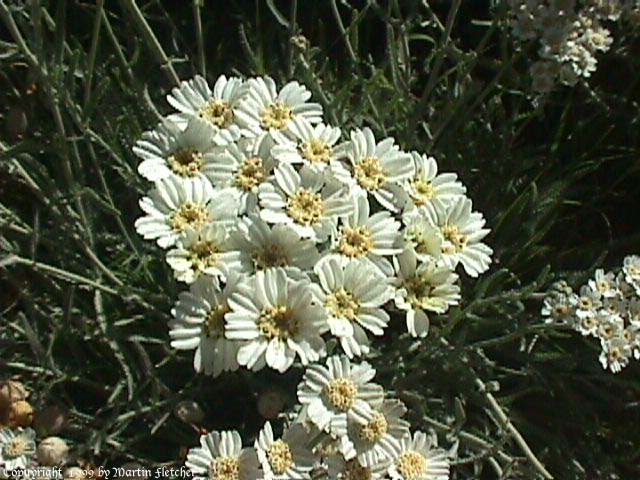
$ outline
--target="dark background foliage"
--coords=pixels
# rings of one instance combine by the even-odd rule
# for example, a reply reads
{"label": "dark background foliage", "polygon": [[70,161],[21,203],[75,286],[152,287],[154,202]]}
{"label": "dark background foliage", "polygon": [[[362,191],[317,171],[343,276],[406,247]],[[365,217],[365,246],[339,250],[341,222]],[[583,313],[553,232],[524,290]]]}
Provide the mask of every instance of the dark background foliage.
{"label": "dark background foliage", "polygon": [[[138,1],[141,17],[136,16],[133,1],[4,1],[0,39],[2,130],[0,137],[0,292],[0,376],[18,376],[32,388],[35,406],[57,405],[69,412],[70,422],[63,435],[73,443],[75,455],[98,464],[118,465],[130,459],[146,464],[179,463],[186,447],[197,444],[198,429],[237,428],[249,442],[262,424],[255,400],[275,387],[293,407],[300,367],[280,376],[270,372],[229,374],[215,380],[194,374],[190,354],[179,354],[168,347],[166,321],[181,285],[174,282],[159,249],[137,237],[132,224],[140,214],[136,201],[148,186],[137,174],[131,144],[170,110],[164,98],[177,76],[184,80],[205,69],[210,82],[220,74],[271,75],[280,82],[295,79],[307,84],[324,107],[327,120],[344,128],[370,125],[377,135],[394,135],[403,147],[427,152],[437,157],[442,171],[456,171],[467,186],[475,208],[485,214],[492,232],[487,241],[495,250],[495,263],[487,275],[463,281],[463,305],[435,321],[428,341],[416,343],[405,336],[400,319],[378,343],[372,361],[379,371],[378,381],[408,403],[414,428],[436,428],[444,445],[461,442],[453,478],[509,478],[536,478],[537,473],[489,402],[488,388],[540,460],[558,479],[635,479],[640,475],[640,369],[635,361],[618,376],[602,370],[597,360],[599,346],[593,340],[543,325],[539,315],[542,293],[554,279],[565,278],[577,287],[599,266],[614,268],[626,255],[638,252],[640,233],[636,208],[640,205],[639,26],[623,20],[611,28],[616,41],[591,80],[535,99],[526,73],[536,49],[513,42],[507,24],[505,3],[478,1],[273,1]],[[183,399],[196,399],[207,414],[202,426],[188,426],[171,413]]]}

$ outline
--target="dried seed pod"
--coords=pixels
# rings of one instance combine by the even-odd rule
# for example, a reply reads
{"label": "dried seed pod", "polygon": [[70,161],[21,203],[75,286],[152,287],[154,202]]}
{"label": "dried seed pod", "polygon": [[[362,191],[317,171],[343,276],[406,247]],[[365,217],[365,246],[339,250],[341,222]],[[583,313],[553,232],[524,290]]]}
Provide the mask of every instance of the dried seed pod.
{"label": "dried seed pod", "polygon": [[0,409],[9,407],[12,403],[28,399],[29,393],[25,386],[20,382],[13,380],[8,380],[0,383]]}
{"label": "dried seed pod", "polygon": [[11,404],[7,409],[6,420],[7,425],[12,428],[19,427],[26,427],[31,425],[33,421],[34,411],[30,403],[25,400],[21,400]]}
{"label": "dried seed pod", "polygon": [[53,466],[62,464],[67,460],[69,452],[69,447],[65,441],[58,437],[52,436],[41,441],[37,449],[37,457],[40,465],[49,466]]}
{"label": "dried seed pod", "polygon": [[192,400],[184,400],[177,405],[175,409],[175,415],[181,420],[186,423],[193,424],[199,424],[204,418],[204,413],[200,406],[196,402]]}

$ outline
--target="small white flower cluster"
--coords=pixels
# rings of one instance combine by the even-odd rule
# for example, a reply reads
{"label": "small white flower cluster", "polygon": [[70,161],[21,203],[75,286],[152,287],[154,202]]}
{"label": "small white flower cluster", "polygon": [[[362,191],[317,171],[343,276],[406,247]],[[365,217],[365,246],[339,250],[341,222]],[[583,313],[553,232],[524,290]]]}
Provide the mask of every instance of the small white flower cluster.
{"label": "small white flower cluster", "polygon": [[512,28],[514,35],[522,41],[537,42],[540,59],[531,66],[530,71],[533,81],[533,90],[543,93],[551,91],[559,82],[565,85],[573,85],[581,78],[588,78],[596,70],[597,64],[596,54],[608,51],[613,41],[611,33],[604,25],[608,22],[618,21],[624,11],[632,11],[632,3],[621,0],[510,0],[512,11]]}
{"label": "small white flower cluster", "polygon": [[595,277],[582,286],[577,295],[564,281],[556,284],[545,300],[541,313],[550,322],[564,324],[572,327],[583,335],[596,337],[600,340],[602,348],[600,360],[603,367],[615,373],[620,372],[623,367],[627,366],[631,358],[640,359],[640,256],[634,255],[625,258],[622,269],[618,273],[610,272],[605,273],[603,269],[596,270]]}
{"label": "small white flower cluster", "polygon": [[489,268],[492,250],[481,241],[488,233],[482,213],[474,212],[465,188],[454,173],[438,173],[436,160],[423,154],[402,151],[392,138],[377,140],[369,127],[350,132],[348,141],[341,141],[341,129],[322,123],[322,106],[309,102],[312,93],[295,81],[278,90],[270,77],[246,79],[219,77],[212,89],[201,76],[182,83],[167,98],[176,111],[136,143],[133,150],[142,160],[138,172],[156,186],[139,203],[146,215],[136,221],[137,232],[167,250],[166,259],[177,279],[191,285],[174,307],[170,329],[171,345],[178,349],[195,349],[194,369],[213,375],[243,366],[256,371],[266,366],[284,373],[298,357],[304,366],[326,356],[324,333],[332,333],[350,358],[369,353],[369,335],[382,336],[390,320],[389,311],[394,307],[404,312],[409,333],[419,338],[428,334],[428,313],[443,314],[460,300],[457,265],[474,278]]}
{"label": "small white flower cluster", "polygon": [[187,456],[186,466],[192,471],[196,480],[288,480],[292,479],[371,480],[389,479],[398,480],[448,480],[450,467],[446,452],[438,447],[436,435],[420,432],[410,433],[409,423],[402,418],[406,411],[404,404],[396,399],[386,398],[382,387],[371,382],[376,372],[368,363],[352,364],[347,356],[330,356],[324,365],[314,364],[309,366],[298,388],[298,413],[285,428],[280,438],[275,436],[271,425],[268,421],[259,433],[253,448],[242,448],[241,436],[235,431],[212,432],[200,438],[201,446],[190,450]]}

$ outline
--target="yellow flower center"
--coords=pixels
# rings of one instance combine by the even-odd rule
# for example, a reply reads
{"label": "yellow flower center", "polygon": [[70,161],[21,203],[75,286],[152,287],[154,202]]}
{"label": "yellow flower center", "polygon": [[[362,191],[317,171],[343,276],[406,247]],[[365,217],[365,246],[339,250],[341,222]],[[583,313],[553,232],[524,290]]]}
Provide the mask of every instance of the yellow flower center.
{"label": "yellow flower center", "polygon": [[353,298],[353,294],[351,292],[347,292],[343,287],[328,296],[326,302],[326,306],[333,316],[339,318],[346,318],[352,321],[356,319],[359,308],[358,302]]}
{"label": "yellow flower center", "polygon": [[435,287],[424,277],[417,276],[404,280],[403,285],[407,291],[407,300],[414,308],[421,309],[428,309],[434,307],[435,299],[431,296]]}
{"label": "yellow flower center", "polygon": [[553,308],[554,316],[558,317],[562,317],[566,316],[569,312],[569,307],[565,304],[556,304]]}
{"label": "yellow flower center", "polygon": [[279,103],[273,103],[262,113],[261,118],[263,128],[268,129],[273,128],[279,130],[286,128],[289,122],[293,117],[293,112],[291,108],[286,105]]}
{"label": "yellow flower center", "polygon": [[245,191],[252,191],[263,182],[266,176],[266,172],[264,168],[262,158],[255,156],[245,160],[235,175],[234,181],[236,186]]}
{"label": "yellow flower center", "polygon": [[224,316],[231,311],[229,307],[226,303],[214,307],[208,312],[203,327],[203,333],[208,337],[213,339],[222,338],[224,335]]}
{"label": "yellow flower center", "polygon": [[322,199],[321,194],[302,188],[292,197],[288,201],[288,214],[297,223],[307,226],[317,224],[322,217],[324,210],[324,203]]}
{"label": "yellow flower center", "polygon": [[583,318],[581,323],[582,323],[583,328],[589,330],[595,327],[598,323],[595,317],[586,317],[584,318]]}
{"label": "yellow flower center", "polygon": [[29,445],[26,439],[20,436],[17,436],[12,439],[5,447],[3,451],[8,457],[13,458],[21,456],[25,454],[28,450]]}
{"label": "yellow flower center", "polygon": [[366,157],[356,164],[354,169],[356,178],[359,184],[367,191],[376,191],[384,185],[387,181],[386,176],[379,159],[375,157]]}
{"label": "yellow flower center", "polygon": [[360,257],[364,256],[372,250],[374,246],[373,241],[372,234],[368,228],[363,226],[352,228],[348,228],[344,229],[339,244],[339,249],[342,254],[352,258]]}
{"label": "yellow flower center", "polygon": [[279,244],[272,244],[271,245],[265,246],[259,251],[254,254],[254,261],[257,269],[264,270],[273,267],[284,267],[288,265],[288,257]]}
{"label": "yellow flower center", "polygon": [[600,326],[599,331],[600,336],[606,339],[610,339],[613,335],[614,333],[614,329],[612,325],[608,324],[604,324]]}
{"label": "yellow flower center", "polygon": [[168,158],[168,164],[175,174],[185,177],[191,177],[200,172],[203,164],[203,153],[189,149],[184,150],[180,150],[176,152]]}
{"label": "yellow flower center", "polygon": [[623,356],[621,350],[617,347],[612,347],[609,352],[608,354],[608,358],[610,362],[614,362],[622,358]]}
{"label": "yellow flower center", "polygon": [[215,480],[240,480],[240,464],[238,458],[228,457],[217,457],[211,464],[209,470],[209,477]]}
{"label": "yellow flower center", "polygon": [[459,232],[459,228],[455,225],[444,225],[442,228],[442,233],[445,239],[452,243],[452,247],[445,247],[445,253],[451,253],[458,252],[462,251],[466,247],[468,240],[467,236]]}
{"label": "yellow flower center", "polygon": [[293,456],[289,445],[282,440],[277,440],[268,448],[267,455],[268,461],[271,468],[276,475],[283,475],[294,465]]}
{"label": "yellow flower center", "polygon": [[190,247],[189,260],[195,270],[200,271],[204,270],[206,268],[211,267],[217,264],[220,251],[217,244],[211,241],[198,241]]}
{"label": "yellow flower center", "polygon": [[433,199],[435,195],[435,191],[431,182],[422,179],[418,179],[413,182],[413,193],[412,197],[415,204],[419,206],[424,205],[429,201]]}
{"label": "yellow flower center", "polygon": [[360,438],[370,443],[374,443],[380,441],[388,431],[388,423],[384,415],[379,412],[375,412],[373,419],[363,426],[362,427],[359,434]]}
{"label": "yellow flower center", "polygon": [[302,155],[302,157],[312,163],[324,163],[326,164],[330,162],[332,154],[332,148],[327,143],[315,138],[301,144],[300,148]]}
{"label": "yellow flower center", "polygon": [[200,117],[203,118],[221,129],[227,127],[234,121],[234,113],[229,103],[225,101],[211,99],[202,107],[199,113]]}
{"label": "yellow flower center", "polygon": [[182,231],[188,228],[192,228],[197,229],[202,228],[205,224],[211,220],[210,215],[204,205],[189,202],[185,202],[173,216],[171,220],[171,226],[174,231]]}
{"label": "yellow flower center", "polygon": [[262,311],[262,313],[258,321],[258,328],[263,336],[270,340],[275,338],[283,340],[293,337],[299,332],[299,325],[298,319],[294,317],[293,312],[285,306],[278,306],[276,307],[270,307]]}
{"label": "yellow flower center", "polygon": [[585,310],[589,310],[593,308],[593,303],[590,297],[580,297],[579,302],[580,308]]}
{"label": "yellow flower center", "polygon": [[404,480],[418,480],[427,472],[427,461],[424,456],[414,451],[410,451],[402,454],[396,462],[396,467],[398,471],[402,476]]}
{"label": "yellow flower center", "polygon": [[355,459],[349,461],[346,465],[343,473],[342,480],[372,480],[372,474],[370,469],[362,466]]}
{"label": "yellow flower center", "polygon": [[358,392],[357,386],[352,380],[345,378],[339,378],[330,382],[325,388],[328,399],[332,406],[338,410],[346,413],[354,404],[357,398]]}

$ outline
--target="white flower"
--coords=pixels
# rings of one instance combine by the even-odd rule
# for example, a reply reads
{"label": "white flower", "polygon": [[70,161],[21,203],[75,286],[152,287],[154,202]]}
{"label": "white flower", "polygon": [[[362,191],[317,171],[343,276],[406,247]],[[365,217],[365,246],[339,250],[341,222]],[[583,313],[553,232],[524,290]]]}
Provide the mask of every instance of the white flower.
{"label": "white flower", "polygon": [[[367,413],[364,418],[364,422],[356,422],[351,419],[348,423],[348,436],[357,459],[361,465],[373,467],[381,460],[395,460],[400,449],[400,441],[410,435],[409,428],[409,423],[401,418],[406,412],[406,407],[401,401],[394,399],[385,399],[380,407]],[[346,459],[352,456],[351,452],[345,451]]]}
{"label": "white flower", "polygon": [[593,315],[602,305],[601,299],[601,295],[598,291],[593,289],[588,285],[583,285],[580,290],[580,294],[577,299],[576,314],[578,318],[582,318]]}
{"label": "white flower", "polygon": [[415,209],[423,206],[430,202],[439,201],[448,202],[465,194],[466,188],[458,181],[456,173],[444,173],[438,174],[438,169],[436,160],[432,157],[416,152],[411,152],[411,157],[414,164],[415,172],[411,178],[403,182],[405,189],[409,196],[409,200],[405,207],[405,211],[409,212]]}
{"label": "white flower", "polygon": [[177,240],[176,248],[167,253],[167,263],[172,267],[176,279],[188,283],[192,283],[201,275],[207,275],[224,280],[231,271],[247,271],[245,255],[241,252],[230,248],[227,229],[220,223],[207,225],[200,230],[187,229],[183,237]]}
{"label": "white flower", "polygon": [[207,277],[202,277],[191,285],[189,291],[180,293],[178,301],[172,311],[173,318],[169,323],[170,330],[171,346],[179,350],[195,350],[194,363],[195,370],[216,377],[225,371],[234,371],[238,369],[237,352],[241,342],[225,339],[225,316],[230,310],[227,300],[234,291],[241,277],[237,275],[229,275],[226,285],[222,290],[215,278]]}
{"label": "white flower", "polygon": [[173,89],[171,94],[167,96],[167,100],[179,113],[170,115],[169,119],[184,127],[192,117],[198,117],[204,120],[214,128],[213,140],[218,144],[227,144],[240,138],[241,132],[236,120],[236,113],[239,102],[244,98],[246,89],[241,79],[233,77],[227,78],[223,75],[217,79],[212,91],[203,77],[198,75],[191,80],[181,82],[180,86]]}
{"label": "white flower", "polygon": [[271,177],[275,163],[270,153],[272,142],[270,138],[265,136],[257,139],[243,140],[227,146],[223,151],[212,154],[202,173],[207,176],[215,186],[228,188],[235,192],[238,197],[240,205],[239,213],[255,213],[257,210],[258,188]]}
{"label": "white flower", "polygon": [[560,324],[573,325],[575,322],[575,306],[577,302],[577,296],[574,294],[568,294],[560,292],[553,292],[544,299],[541,313],[544,317],[548,317],[547,322],[555,322]]}
{"label": "white flower", "polygon": [[298,400],[302,405],[307,407],[307,414],[310,420],[320,429],[330,434],[335,438],[344,437],[347,433],[347,420],[364,421],[368,412],[382,404],[384,393],[382,387],[369,382],[375,375],[375,370],[366,362],[352,365],[347,356],[332,356],[327,359],[326,366],[318,364],[310,365],[307,369],[302,381],[298,387]]}
{"label": "white flower", "polygon": [[271,227],[262,220],[256,216],[247,216],[238,222],[236,230],[232,232],[230,241],[233,248],[242,252],[250,258],[252,272],[259,271],[275,267],[280,267],[284,268],[288,276],[297,278],[304,277],[303,271],[312,269],[320,257],[314,241],[302,239],[291,227],[284,225],[275,225]]}
{"label": "white flower", "polygon": [[603,269],[597,269],[595,272],[595,279],[589,280],[588,284],[591,289],[598,292],[603,298],[614,298],[618,293],[615,276],[613,272],[609,272],[605,274]]}
{"label": "white flower", "polygon": [[314,284],[313,293],[318,303],[324,306],[327,312],[327,320],[331,333],[338,338],[343,349],[349,358],[369,353],[369,342],[366,331],[378,336],[383,334],[389,322],[389,315],[380,307],[390,299],[392,292],[384,276],[368,262],[353,260],[343,263],[334,257],[316,264],[315,271],[318,277],[319,285]]}
{"label": "white flower", "polygon": [[0,428],[0,465],[8,472],[18,469],[24,469],[28,467],[32,464],[34,455],[36,451],[35,432],[30,428],[18,428],[14,429],[4,428]]}
{"label": "white flower", "polygon": [[428,436],[422,432],[418,431],[412,436],[403,438],[400,443],[400,448],[396,459],[389,469],[389,474],[393,480],[448,480],[450,465],[445,453],[442,449],[438,449],[434,437]]}
{"label": "white flower", "polygon": [[627,283],[635,288],[637,294],[640,295],[640,256],[636,255],[631,255],[624,258],[622,271],[624,278]]}
{"label": "white flower", "polygon": [[352,214],[342,218],[342,224],[333,242],[331,253],[346,261],[350,259],[367,259],[379,268],[385,275],[389,276],[393,274],[393,269],[390,263],[382,256],[389,256],[399,254],[402,250],[402,236],[399,231],[400,223],[394,220],[388,211],[383,211],[370,215],[370,208],[368,198],[363,195],[356,195],[354,199],[354,210]]}
{"label": "white flower", "polygon": [[397,275],[398,288],[396,292],[395,303],[398,308],[406,311],[406,320],[408,332],[415,337],[423,337],[428,334],[429,320],[426,311],[440,314],[445,313],[451,305],[457,305],[460,298],[460,290],[457,284],[458,276],[446,266],[442,266],[431,260],[418,264],[415,256],[410,251],[406,251],[397,257],[398,270]]}
{"label": "white flower", "polygon": [[492,249],[480,241],[489,233],[489,229],[483,228],[486,222],[481,213],[472,211],[472,201],[465,197],[459,197],[447,206],[440,202],[427,204],[424,211],[429,221],[440,229],[443,238],[442,249],[442,258],[445,264],[454,269],[459,262],[463,265],[465,272],[472,277],[476,277],[487,270],[491,262]]}
{"label": "white flower", "polygon": [[322,116],[322,107],[316,103],[307,103],[312,94],[303,86],[296,82],[289,82],[278,92],[275,82],[269,77],[260,77],[247,80],[248,93],[247,98],[242,101],[236,113],[238,122],[242,125],[245,135],[258,136],[263,132],[289,132],[292,122],[296,118],[303,117],[313,124],[321,122]]}
{"label": "white flower", "polygon": [[138,172],[146,179],[154,182],[174,175],[181,177],[192,177],[199,176],[205,168],[209,158],[208,154],[216,147],[212,139],[213,133],[212,127],[205,122],[197,118],[192,118],[184,130],[168,120],[158,125],[155,130],[144,132],[141,139],[136,142],[132,151],[143,160],[138,167]]}
{"label": "white flower", "polygon": [[597,311],[590,311],[576,318],[575,329],[583,335],[586,336],[596,336],[600,325],[609,321],[610,314],[604,310],[599,310]]}
{"label": "white flower", "polygon": [[283,435],[280,439],[275,439],[270,422],[266,422],[257,439],[255,445],[264,474],[264,480],[297,480],[310,479],[309,473],[314,463],[315,459],[311,451],[307,446],[309,439],[306,431],[301,424],[294,423],[289,428],[285,428]]}
{"label": "white flower", "polygon": [[351,142],[345,153],[353,168],[353,175],[359,189],[374,197],[383,207],[393,212],[397,212],[404,204],[406,200],[406,195],[400,183],[409,179],[414,173],[415,167],[410,154],[400,151],[393,138],[387,138],[377,143],[371,128],[351,132]]}
{"label": "white flower", "polygon": [[214,189],[209,181],[205,178],[182,179],[175,177],[169,177],[155,183],[155,188],[151,190],[149,194],[140,201],[140,207],[147,215],[135,220],[136,231],[146,239],[155,239],[160,247],[165,248],[173,246],[179,237],[188,229],[200,229],[212,222],[232,220],[237,214],[237,199],[227,191]]}
{"label": "white flower", "polygon": [[625,340],[626,340],[632,350],[633,357],[637,360],[640,360],[640,325],[636,324],[630,324],[621,332],[620,336]]}
{"label": "white flower", "polygon": [[298,356],[304,365],[317,360],[325,355],[325,343],[321,336],[326,329],[326,321],[322,307],[313,304],[308,280],[295,282],[287,278],[286,271],[281,268],[273,268],[266,271],[257,272],[254,278],[240,285],[228,300],[232,311],[226,315],[226,337],[231,340],[247,340],[246,344],[239,349],[237,362],[251,369],[258,370],[266,365],[280,372],[286,371]]}
{"label": "white flower", "polygon": [[267,222],[288,225],[303,238],[309,238],[319,243],[327,239],[335,230],[339,217],[349,214],[353,209],[353,203],[343,188],[338,189],[326,184],[324,177],[308,169],[302,169],[299,174],[289,163],[282,163],[275,170],[273,183],[269,182],[261,185],[259,195],[261,210],[260,215]]}
{"label": "white flower", "polygon": [[440,230],[429,222],[429,221],[415,209],[412,215],[406,215],[402,218],[406,221],[406,227],[404,231],[404,239],[406,244],[406,248],[412,252],[419,261],[426,261],[430,259],[439,259],[442,255],[442,245],[443,239]]}
{"label": "white flower", "polygon": [[200,437],[200,447],[196,447],[189,450],[185,464],[191,471],[195,479],[200,480],[257,480],[262,478],[258,458],[254,448],[242,448],[242,441],[238,431],[214,431]]}
{"label": "white flower", "polygon": [[616,337],[603,343],[603,349],[599,357],[600,362],[604,369],[609,369],[612,373],[617,373],[627,366],[632,355],[632,348],[628,341],[622,337]]}
{"label": "white flower", "polygon": [[317,173],[324,173],[339,180],[343,183],[352,183],[351,174],[345,166],[339,159],[343,156],[345,144],[336,145],[341,135],[341,129],[320,123],[314,126],[302,116],[293,120],[290,126],[291,138],[284,135],[274,135],[275,144],[272,150],[272,154],[278,161],[293,164],[302,164]]}

